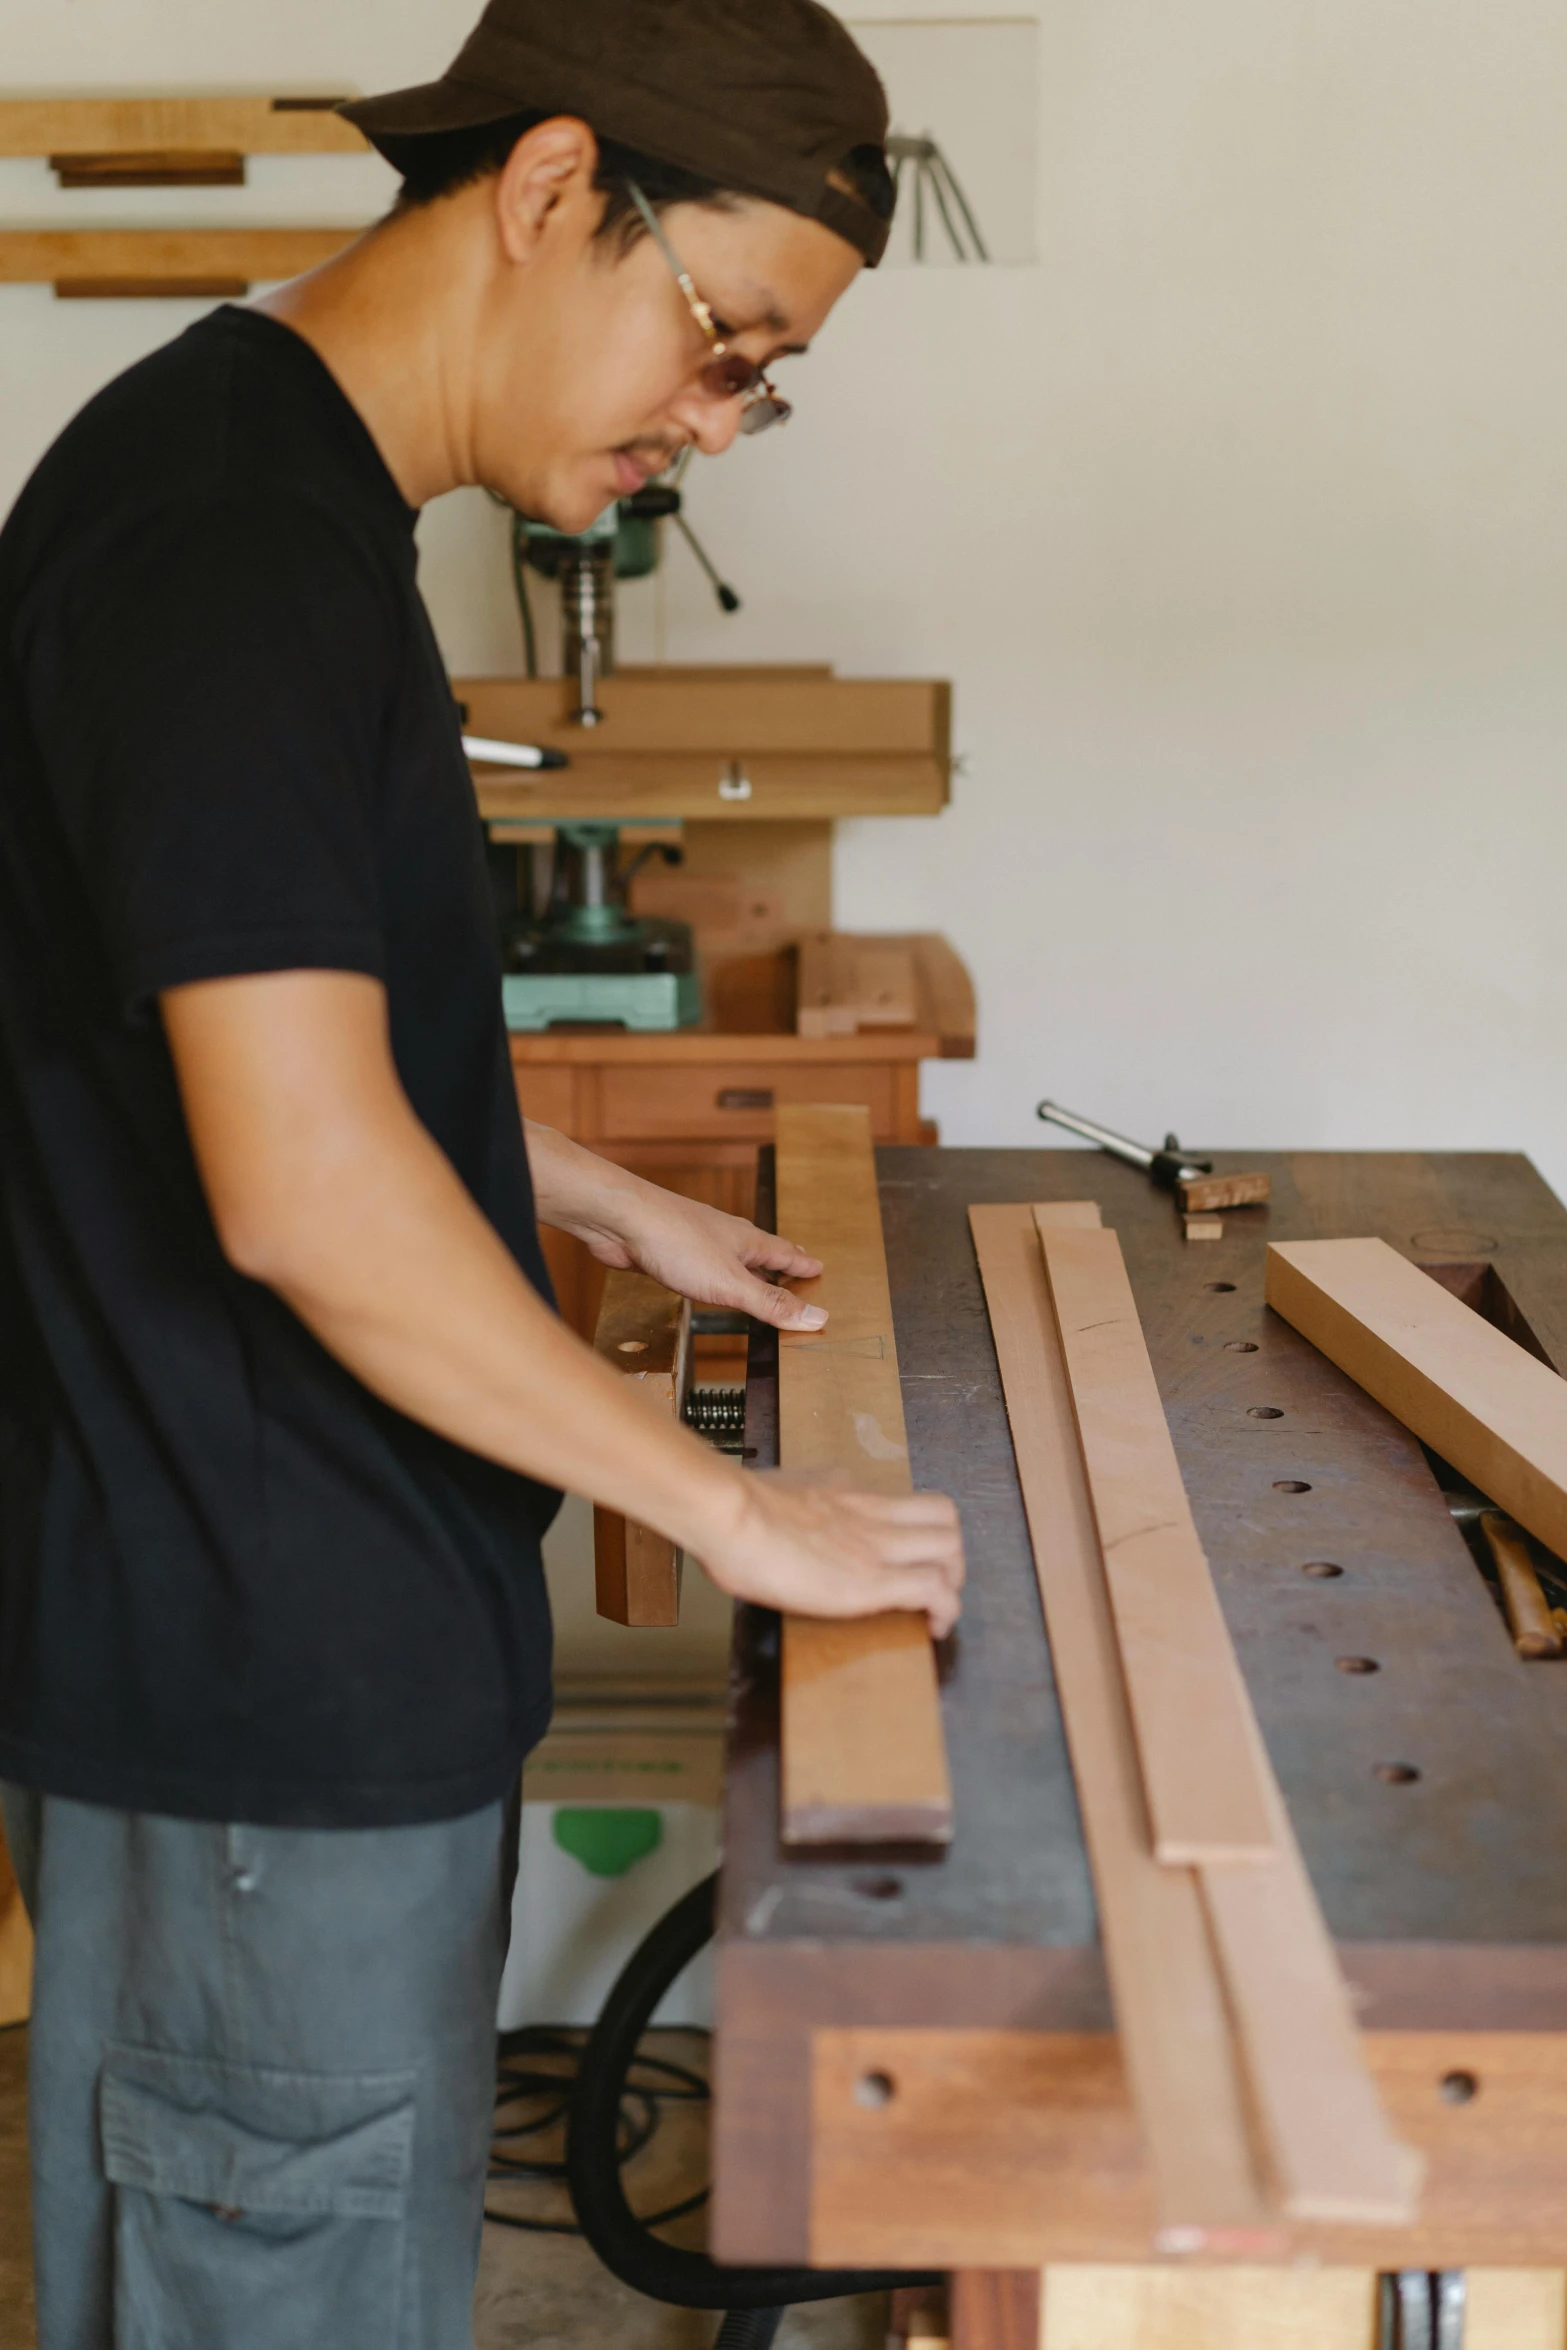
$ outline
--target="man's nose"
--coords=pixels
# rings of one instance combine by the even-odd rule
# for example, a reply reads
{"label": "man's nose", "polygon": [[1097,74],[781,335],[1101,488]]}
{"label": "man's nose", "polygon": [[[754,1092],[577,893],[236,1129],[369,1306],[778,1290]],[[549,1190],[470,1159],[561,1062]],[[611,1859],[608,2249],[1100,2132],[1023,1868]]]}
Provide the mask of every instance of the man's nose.
{"label": "man's nose", "polygon": [[739,433],[742,405],[738,398],[714,399],[696,387],[678,401],[675,413],[693,442],[707,456],[718,456],[729,448]]}

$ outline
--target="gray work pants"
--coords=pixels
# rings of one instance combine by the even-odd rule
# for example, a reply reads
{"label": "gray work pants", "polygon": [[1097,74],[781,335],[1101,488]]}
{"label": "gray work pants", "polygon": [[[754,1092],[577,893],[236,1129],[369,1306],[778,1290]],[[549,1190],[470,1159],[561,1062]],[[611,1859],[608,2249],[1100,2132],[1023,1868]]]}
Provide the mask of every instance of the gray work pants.
{"label": "gray work pants", "polygon": [[503,1805],[444,1824],[380,1830],[295,1830],[189,1822],[3,1791],[6,1830],[38,1936],[30,2047],[30,2116],[39,2350],[472,2350],[471,2309],[493,2106],[494,2024],[516,1850]]}

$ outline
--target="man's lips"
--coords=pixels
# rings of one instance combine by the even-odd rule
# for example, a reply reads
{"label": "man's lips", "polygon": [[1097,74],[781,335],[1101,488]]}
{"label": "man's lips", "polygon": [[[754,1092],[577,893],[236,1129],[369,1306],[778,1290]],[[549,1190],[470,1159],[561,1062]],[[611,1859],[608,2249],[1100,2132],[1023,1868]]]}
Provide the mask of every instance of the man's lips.
{"label": "man's lips", "polygon": [[617,481],[621,495],[632,495],[667,467],[673,459],[669,454],[662,452],[643,460],[626,449],[618,449],[611,453]]}

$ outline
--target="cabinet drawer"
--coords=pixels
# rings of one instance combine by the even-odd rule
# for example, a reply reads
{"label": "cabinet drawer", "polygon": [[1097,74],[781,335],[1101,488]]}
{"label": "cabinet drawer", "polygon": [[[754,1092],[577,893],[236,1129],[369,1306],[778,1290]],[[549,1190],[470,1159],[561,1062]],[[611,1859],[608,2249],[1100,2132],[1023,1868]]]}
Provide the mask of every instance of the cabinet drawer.
{"label": "cabinet drawer", "polygon": [[523,1116],[568,1133],[573,1130],[575,1073],[570,1066],[514,1064],[514,1074]]}
{"label": "cabinet drawer", "polygon": [[602,1071],[601,1132],[605,1140],[714,1138],[764,1141],[772,1138],[775,1107],[784,1103],[862,1104],[870,1110],[873,1135],[880,1141],[895,1135],[894,1076],[888,1064],[712,1064],[624,1065]]}

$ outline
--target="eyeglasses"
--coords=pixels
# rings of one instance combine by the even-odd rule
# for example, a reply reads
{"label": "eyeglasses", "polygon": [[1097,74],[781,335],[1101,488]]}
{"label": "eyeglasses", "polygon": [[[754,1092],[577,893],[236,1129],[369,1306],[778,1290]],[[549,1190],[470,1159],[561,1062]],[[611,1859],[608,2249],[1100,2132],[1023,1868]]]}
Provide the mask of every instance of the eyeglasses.
{"label": "eyeglasses", "polygon": [[714,399],[743,401],[738,429],[747,434],[755,434],[787,421],[792,413],[792,405],[779,395],[760,366],[728,348],[718,331],[711,308],[698,293],[691,278],[664,233],[655,212],[639,187],[629,179],[625,184],[638,211],[673,274],[694,319],[710,348],[710,357],[697,376],[705,391]]}

